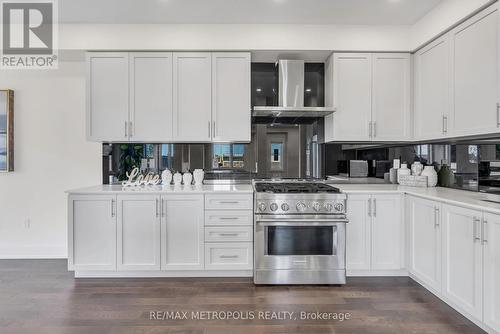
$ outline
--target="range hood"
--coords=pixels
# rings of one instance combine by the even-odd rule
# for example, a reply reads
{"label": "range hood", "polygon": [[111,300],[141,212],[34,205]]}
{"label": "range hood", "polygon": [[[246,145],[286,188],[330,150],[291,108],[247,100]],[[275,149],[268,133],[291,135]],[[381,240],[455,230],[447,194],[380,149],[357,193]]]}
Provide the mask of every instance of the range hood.
{"label": "range hood", "polygon": [[299,118],[315,118],[327,116],[335,111],[332,107],[304,107],[304,60],[278,60],[279,91],[278,100],[280,106],[254,106],[252,114],[255,117],[265,117],[282,118],[286,117]]}

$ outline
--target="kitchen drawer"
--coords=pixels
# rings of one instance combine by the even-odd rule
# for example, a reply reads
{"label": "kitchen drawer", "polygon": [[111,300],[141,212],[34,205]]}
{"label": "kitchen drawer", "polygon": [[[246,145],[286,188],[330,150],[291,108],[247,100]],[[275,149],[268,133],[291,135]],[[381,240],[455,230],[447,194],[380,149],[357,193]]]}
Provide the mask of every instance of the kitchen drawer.
{"label": "kitchen drawer", "polygon": [[253,242],[242,242],[240,243],[205,243],[205,270],[249,270],[253,269]]}
{"label": "kitchen drawer", "polygon": [[253,226],[209,226],[205,228],[205,242],[251,242],[253,239]]}
{"label": "kitchen drawer", "polygon": [[253,211],[217,211],[210,211],[206,210],[205,213],[205,226],[211,226],[215,225],[224,226],[247,225],[253,226]]}
{"label": "kitchen drawer", "polygon": [[205,197],[205,210],[253,210],[253,194],[207,194]]}

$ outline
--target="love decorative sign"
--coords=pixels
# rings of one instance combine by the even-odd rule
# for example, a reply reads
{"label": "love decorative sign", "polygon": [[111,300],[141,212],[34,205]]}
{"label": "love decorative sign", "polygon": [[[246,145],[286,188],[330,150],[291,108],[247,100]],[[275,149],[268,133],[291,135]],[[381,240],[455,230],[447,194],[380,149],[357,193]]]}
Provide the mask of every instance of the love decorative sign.
{"label": "love decorative sign", "polygon": [[122,186],[127,187],[133,187],[147,185],[158,185],[161,181],[160,176],[156,174],[151,173],[145,174],[147,175],[139,174],[139,170],[136,166],[130,173],[126,171],[126,175],[128,179],[128,180],[122,182]]}

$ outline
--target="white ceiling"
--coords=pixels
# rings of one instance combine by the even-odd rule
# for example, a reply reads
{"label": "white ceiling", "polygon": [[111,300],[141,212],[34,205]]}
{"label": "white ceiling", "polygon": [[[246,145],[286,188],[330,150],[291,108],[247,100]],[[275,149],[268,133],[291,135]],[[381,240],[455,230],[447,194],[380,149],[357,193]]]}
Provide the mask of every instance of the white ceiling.
{"label": "white ceiling", "polygon": [[67,23],[243,23],[262,24],[267,23],[312,24],[356,24],[379,25],[411,25],[444,0],[59,0],[59,10],[60,22]]}

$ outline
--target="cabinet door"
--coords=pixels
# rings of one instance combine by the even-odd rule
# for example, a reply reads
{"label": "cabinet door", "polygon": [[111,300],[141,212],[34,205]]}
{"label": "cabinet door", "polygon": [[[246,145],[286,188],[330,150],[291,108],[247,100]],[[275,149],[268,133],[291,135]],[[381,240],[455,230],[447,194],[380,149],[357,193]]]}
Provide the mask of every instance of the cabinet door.
{"label": "cabinet door", "polygon": [[438,293],[441,291],[441,246],[440,207],[433,201],[412,197],[407,197],[407,215],[409,226],[409,272]]}
{"label": "cabinet door", "polygon": [[456,307],[479,319],[482,317],[482,247],[480,237],[480,225],[482,213],[476,211],[449,205],[442,205],[443,223],[443,282],[442,289],[443,297]]}
{"label": "cabinet door", "polygon": [[212,136],[211,107],[212,86],[211,75],[211,53],[173,53],[173,60],[174,88],[173,90],[174,96],[173,100],[174,112],[173,118],[174,141],[181,142],[209,142]]}
{"label": "cabinet door", "polygon": [[129,101],[129,92],[128,53],[86,53],[87,79],[87,134],[89,140],[100,141],[128,141]]}
{"label": "cabinet door", "polygon": [[161,246],[162,244],[162,270],[202,270],[204,266],[204,214],[203,195],[182,195],[178,196],[162,196],[162,229],[161,233],[162,239]]}
{"label": "cabinet door", "polygon": [[117,199],[118,208],[117,213],[118,228],[117,239],[117,270],[160,270],[160,197],[155,195],[119,195]]}
{"label": "cabinet door", "polygon": [[498,66],[499,56],[498,49],[499,45],[498,38],[498,15],[497,4],[473,17],[452,31],[453,65],[453,89],[454,103],[450,129],[453,135],[473,135],[498,132],[498,114],[497,105],[499,101],[498,94]]}
{"label": "cabinet door", "polygon": [[151,142],[172,141],[172,121],[173,117],[172,108],[172,53],[166,53],[157,52],[153,53],[130,53],[130,134],[130,141]]}
{"label": "cabinet door", "polygon": [[370,251],[371,245],[370,234],[371,236],[370,225],[371,219],[369,215],[370,210],[369,209],[371,197],[368,195],[353,195],[349,194],[347,204],[347,216],[349,220],[346,229],[346,247],[347,270],[370,270]]}
{"label": "cabinet door", "polygon": [[398,270],[403,268],[404,258],[404,230],[401,205],[401,197],[399,194],[395,195],[389,194],[372,195],[372,209],[371,214],[372,218],[371,235],[371,268],[374,270]]}
{"label": "cabinet door", "polygon": [[251,138],[251,118],[250,85],[251,81],[250,72],[250,53],[212,53],[212,102],[213,140],[221,142],[250,142]]}
{"label": "cabinet door", "polygon": [[483,224],[483,237],[482,235],[484,251],[484,321],[486,325],[498,332],[500,332],[500,216],[486,213],[485,212]]}
{"label": "cabinet door", "polygon": [[336,111],[333,116],[333,139],[336,141],[367,141],[371,140],[370,131],[372,99],[372,55],[368,53],[364,54],[362,53],[356,54],[344,53],[334,55],[334,80],[333,84],[334,94],[333,100]]}
{"label": "cabinet door", "polygon": [[410,91],[411,70],[410,54],[387,54],[381,53],[373,55],[373,77],[372,136],[374,141],[398,141],[411,139],[411,104]]}
{"label": "cabinet door", "polygon": [[69,217],[68,236],[68,264],[69,270],[116,270],[116,215],[115,196],[99,195],[77,196],[70,196],[68,202],[68,213]]}
{"label": "cabinet door", "polygon": [[449,34],[420,50],[415,55],[415,110],[414,115],[415,127],[415,139],[419,140],[426,139],[435,139],[444,137],[448,129],[448,120],[451,103],[450,96],[451,79],[450,75],[450,51]]}

